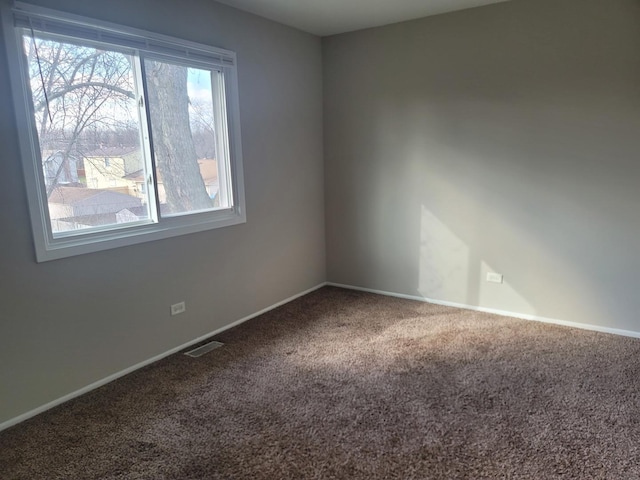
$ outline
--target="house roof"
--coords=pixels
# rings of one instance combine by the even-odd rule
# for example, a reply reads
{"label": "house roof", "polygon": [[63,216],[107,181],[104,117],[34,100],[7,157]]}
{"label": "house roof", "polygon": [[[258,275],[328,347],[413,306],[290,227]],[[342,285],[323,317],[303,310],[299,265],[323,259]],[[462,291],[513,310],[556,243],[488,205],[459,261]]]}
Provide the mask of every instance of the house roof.
{"label": "house roof", "polygon": [[62,221],[72,223],[80,224],[88,226],[100,226],[113,225],[117,224],[117,220],[116,213],[102,213],[104,214],[81,215],[69,217],[65,217],[56,219],[58,221]]}
{"label": "house roof", "polygon": [[67,205],[72,205],[80,203],[90,198],[100,195],[108,195],[113,197],[117,197],[122,199],[129,198],[138,200],[137,198],[127,194],[112,190],[106,189],[96,189],[80,187],[58,186],[53,191],[48,198],[48,202]]}
{"label": "house roof", "polygon": [[67,204],[76,202],[93,196],[106,190],[98,189],[82,188],[62,186],[57,186],[48,197],[49,203],[62,203]]}
{"label": "house roof", "polygon": [[[140,205],[142,206],[130,207],[127,208],[130,212],[139,217],[148,216],[148,209],[147,205]],[[167,214],[171,213],[170,209],[166,203],[160,203],[160,214]]]}

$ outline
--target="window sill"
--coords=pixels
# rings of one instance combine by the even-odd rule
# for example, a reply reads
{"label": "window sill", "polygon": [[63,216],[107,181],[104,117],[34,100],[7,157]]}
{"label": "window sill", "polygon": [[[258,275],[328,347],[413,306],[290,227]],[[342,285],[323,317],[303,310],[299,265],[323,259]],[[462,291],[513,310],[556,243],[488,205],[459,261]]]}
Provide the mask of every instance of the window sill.
{"label": "window sill", "polygon": [[238,209],[228,209],[212,213],[196,214],[185,217],[165,218],[159,223],[151,223],[134,227],[128,227],[120,229],[112,229],[107,231],[52,239],[35,239],[36,258],[38,263],[127,246],[220,228],[246,223],[246,215]]}

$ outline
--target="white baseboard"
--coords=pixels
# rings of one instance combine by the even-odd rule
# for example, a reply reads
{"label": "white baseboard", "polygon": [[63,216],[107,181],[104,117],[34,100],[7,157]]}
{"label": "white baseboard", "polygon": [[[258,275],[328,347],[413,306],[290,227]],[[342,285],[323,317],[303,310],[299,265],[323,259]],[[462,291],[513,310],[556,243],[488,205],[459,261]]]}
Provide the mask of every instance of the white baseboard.
{"label": "white baseboard", "polygon": [[216,330],[174,348],[102,379],[92,383],[82,388],[11,419],[0,424],[0,431],[4,430],[57,406],[100,387],[137,370],[203,341],[226,330],[230,329],[258,316],[321,288],[327,284],[324,282],[316,286],[292,296]]}
{"label": "white baseboard", "polygon": [[326,285],[331,286],[383,295],[435,304],[440,305],[454,307],[469,310],[489,313],[521,319],[525,320],[529,320],[587,330],[635,338],[640,338],[640,332],[582,323],[550,318],[534,315],[475,306],[439,300],[418,296],[397,293],[331,282],[327,282]]}
{"label": "white baseboard", "polygon": [[429,303],[517,318],[612,334],[636,338],[640,338],[640,332],[626,330],[595,325],[568,321],[533,315],[475,306],[417,296],[379,290],[331,282],[324,282],[263,309],[240,319],[234,322],[179,346],[88,385],[82,388],[27,412],[0,424],[0,431],[18,424],[43,412],[100,387],[137,370],[194,345],[267,312],[321,288],[325,286],[330,286],[419,301]]}

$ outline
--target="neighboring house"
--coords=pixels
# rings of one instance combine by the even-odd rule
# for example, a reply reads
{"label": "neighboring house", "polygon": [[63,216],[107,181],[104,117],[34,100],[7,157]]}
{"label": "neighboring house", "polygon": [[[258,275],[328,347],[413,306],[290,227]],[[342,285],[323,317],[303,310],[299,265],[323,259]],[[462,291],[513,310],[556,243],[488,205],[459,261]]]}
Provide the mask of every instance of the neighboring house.
{"label": "neighboring house", "polygon": [[[216,159],[198,159],[199,168],[207,193],[211,199],[216,199],[219,189],[219,181],[217,163]],[[140,196],[146,198],[146,183],[143,170],[139,169],[124,178],[135,183],[136,189]],[[159,200],[161,204],[166,203],[166,194],[165,189],[161,175],[159,175],[157,180]]]}
{"label": "neighboring house", "polygon": [[208,194],[211,199],[216,199],[219,189],[218,162],[213,159],[202,159],[198,161],[201,174]]}
{"label": "neighboring house", "polygon": [[52,185],[80,185],[79,172],[82,162],[70,155],[65,159],[65,154],[61,151],[53,151],[49,152],[43,152],[43,166],[45,183],[48,187]]}
{"label": "neighboring house", "polygon": [[127,188],[129,195],[137,195],[136,184],[126,177],[134,172],[139,171],[142,167],[139,147],[117,147],[103,147],[85,154],[84,158],[85,172],[87,187],[94,189],[102,189]]}
{"label": "neighboring house", "polygon": [[84,228],[130,222],[146,217],[146,207],[142,206],[142,201],[138,198],[119,191],[73,187],[58,187],[50,194],[48,201],[50,218],[55,232],[59,232]]}
{"label": "neighboring house", "polygon": [[[86,154],[84,159],[87,187],[94,189],[127,189],[123,192],[146,200],[146,190],[147,184],[144,173],[139,149],[134,147],[104,147]],[[216,159],[199,159],[198,163],[206,190],[210,198],[215,199],[219,191],[219,184],[217,164]],[[166,203],[166,192],[161,176],[158,177],[158,193],[160,203]]]}

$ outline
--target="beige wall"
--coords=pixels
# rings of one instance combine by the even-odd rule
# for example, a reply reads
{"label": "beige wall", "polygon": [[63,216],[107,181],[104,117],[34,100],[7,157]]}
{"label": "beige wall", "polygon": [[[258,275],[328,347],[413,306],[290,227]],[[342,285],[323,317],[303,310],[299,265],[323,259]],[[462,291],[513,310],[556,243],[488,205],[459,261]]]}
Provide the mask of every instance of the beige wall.
{"label": "beige wall", "polygon": [[[40,0],[40,4],[237,51],[247,213],[247,224],[39,264],[35,262],[16,138],[17,129],[12,110],[4,48],[0,48],[0,215],[0,283],[0,419],[1,423],[221,327],[325,281],[325,267],[322,140],[321,44],[319,38],[204,0]],[[169,317],[169,304],[186,300],[186,314]]]}
{"label": "beige wall", "polygon": [[[106,167],[104,157],[85,157],[84,164],[86,183],[87,188],[102,189],[125,188],[127,194],[134,196],[139,196],[137,190],[135,181],[123,178],[128,173],[125,167],[125,159],[120,157],[109,157],[110,165]],[[138,164],[139,160],[136,159]]]}
{"label": "beige wall", "polygon": [[[640,332],[640,9],[638,0],[515,0],[505,3],[323,39],[328,281],[464,304]],[[504,285],[484,282],[488,270],[504,274]]]}

